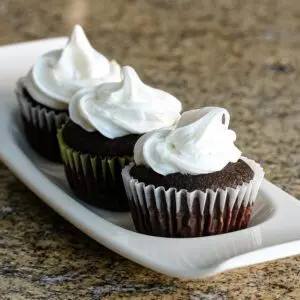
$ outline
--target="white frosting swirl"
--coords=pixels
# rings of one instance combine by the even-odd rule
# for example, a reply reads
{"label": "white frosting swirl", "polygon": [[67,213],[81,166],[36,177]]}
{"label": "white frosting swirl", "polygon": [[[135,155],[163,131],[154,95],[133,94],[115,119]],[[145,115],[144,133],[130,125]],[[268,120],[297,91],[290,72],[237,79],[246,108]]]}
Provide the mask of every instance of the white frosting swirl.
{"label": "white frosting swirl", "polygon": [[161,90],[156,89],[146,85],[142,82],[133,68],[128,66],[122,68],[123,78],[123,82],[113,83],[108,83],[92,88],[83,89],[76,93],[72,99],[69,108],[70,118],[76,123],[88,131],[98,131],[103,135],[111,139],[131,134],[140,134],[164,127],[169,127],[174,125],[178,121],[182,107],[180,101],[173,96]]}
{"label": "white frosting swirl", "polygon": [[78,25],[76,25],[69,40],[64,49],[51,51],[38,58],[35,64],[23,80],[23,83],[35,100],[49,107],[58,109],[67,108],[69,102],[73,94],[81,88],[94,86],[106,82],[116,82],[121,80],[120,66],[114,61],[110,61],[104,56],[96,51],[89,42],[82,28]]}
{"label": "white frosting swirl", "polygon": [[137,142],[134,149],[134,160],[137,165],[144,165],[149,167],[159,174],[166,175],[177,172],[194,175],[211,173],[222,170],[229,162],[235,162],[241,157],[241,151],[233,144],[236,139],[236,135],[234,131],[228,129],[230,117],[226,109],[215,107],[206,107],[201,109],[188,111],[184,113],[178,123],[176,128],[167,130],[158,130],[147,134],[141,137]]}

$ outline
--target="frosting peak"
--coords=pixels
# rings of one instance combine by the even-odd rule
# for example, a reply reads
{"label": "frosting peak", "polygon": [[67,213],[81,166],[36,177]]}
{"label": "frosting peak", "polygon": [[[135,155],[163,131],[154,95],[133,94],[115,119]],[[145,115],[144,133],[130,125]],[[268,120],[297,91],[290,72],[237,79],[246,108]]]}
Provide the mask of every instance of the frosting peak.
{"label": "frosting peak", "polygon": [[142,134],[160,128],[173,126],[180,117],[181,105],[180,101],[170,94],[166,92],[151,87],[143,83],[133,68],[127,66],[122,68],[123,81],[103,84],[96,87],[84,89],[75,94],[69,106],[70,118],[76,123],[88,131],[98,131],[103,135],[111,139],[130,134]]}
{"label": "frosting peak", "polygon": [[110,61],[104,56],[98,52],[92,47],[85,34],[81,26],[76,25],[64,49],[56,50],[49,52],[38,58],[35,64],[30,71],[28,75],[23,81],[30,94],[39,102],[49,107],[58,109],[67,107],[73,94],[80,89],[85,87],[89,87],[101,84],[105,82],[117,82],[121,80],[120,66],[114,61]]}
{"label": "frosting peak", "polygon": [[201,109],[184,112],[175,129],[159,130],[146,134],[137,141],[134,151],[134,159],[137,165],[145,165],[152,168],[156,172],[165,175],[178,172],[185,174],[197,175],[210,173],[222,170],[229,162],[235,162],[241,157],[241,152],[234,144],[236,137],[234,131],[228,129],[230,118],[228,111],[226,109],[215,107],[206,107]]}
{"label": "frosting peak", "polygon": [[61,53],[60,57],[54,66],[54,72],[58,79],[63,80],[81,80],[98,79],[105,76],[109,73],[110,69],[109,61],[106,57],[99,53],[92,47],[85,34],[81,26],[76,25],[67,44],[64,49]]}

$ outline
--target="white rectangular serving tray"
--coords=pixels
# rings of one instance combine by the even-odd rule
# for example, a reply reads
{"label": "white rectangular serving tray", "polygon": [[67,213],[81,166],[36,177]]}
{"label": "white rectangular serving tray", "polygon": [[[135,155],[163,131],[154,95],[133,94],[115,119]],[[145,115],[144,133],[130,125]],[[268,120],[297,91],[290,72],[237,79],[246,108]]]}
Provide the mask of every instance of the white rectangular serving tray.
{"label": "white rectangular serving tray", "polygon": [[74,196],[70,190],[64,177],[62,166],[50,163],[37,155],[28,145],[23,136],[18,110],[17,102],[13,93],[15,82],[20,76],[25,75],[38,56],[49,50],[62,47],[66,43],[66,38],[57,38],[17,44],[0,47],[1,76],[0,85],[0,158],[24,183],[46,203],[66,219],[95,240],[117,253],[141,265],[161,273],[184,279],[194,279],[213,275],[226,270],[276,259],[300,253],[300,202],[265,179],[261,187],[249,228],[235,232],[215,236],[196,238],[181,238],[177,239],[154,237],[141,234],[135,232],[129,213],[114,213],[95,208],[84,204]]}

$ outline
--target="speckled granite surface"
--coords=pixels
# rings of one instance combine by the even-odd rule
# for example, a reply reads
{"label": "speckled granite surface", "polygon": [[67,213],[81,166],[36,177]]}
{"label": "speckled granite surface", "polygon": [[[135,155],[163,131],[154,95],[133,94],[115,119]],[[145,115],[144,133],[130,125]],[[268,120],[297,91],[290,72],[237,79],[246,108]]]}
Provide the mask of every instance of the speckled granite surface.
{"label": "speckled granite surface", "polygon": [[[105,54],[118,59],[120,63],[134,66],[144,80],[174,94],[184,102],[186,108],[194,108],[203,105],[221,105],[229,109],[232,115],[232,126],[237,132],[239,145],[247,155],[263,163],[267,178],[300,199],[300,120],[300,32],[299,27],[300,5],[298,0],[222,1],[176,0],[112,0],[108,1],[66,0],[41,1],[35,0],[0,0],[0,44],[43,38],[68,34],[73,24],[77,22],[84,25],[95,46]],[[85,236],[46,206],[21,183],[0,162],[0,299],[236,299],[300,299],[300,256],[232,271],[205,280],[185,282],[160,275],[139,266],[111,252]]]}

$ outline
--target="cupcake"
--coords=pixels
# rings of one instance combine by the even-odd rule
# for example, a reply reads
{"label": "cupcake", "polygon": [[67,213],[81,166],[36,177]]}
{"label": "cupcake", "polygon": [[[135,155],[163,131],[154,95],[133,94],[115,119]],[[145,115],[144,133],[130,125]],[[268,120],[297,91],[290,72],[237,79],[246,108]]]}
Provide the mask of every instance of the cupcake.
{"label": "cupcake", "polygon": [[201,109],[189,111],[184,113],[175,128],[158,130],[144,135],[138,139],[134,149],[134,162],[124,168],[122,174],[134,223],[137,231],[145,234],[164,237],[195,237],[219,234],[246,228],[250,220],[252,208],[256,198],[264,173],[259,164],[241,155],[241,151],[235,146],[236,135],[233,131],[228,129],[230,117],[228,111],[222,108],[214,107],[207,107]]}
{"label": "cupcake", "polygon": [[89,87],[101,84],[107,81],[121,81],[120,66],[114,61],[110,61],[91,46],[82,28],[78,25],[76,25],[64,49],[55,50],[47,53],[39,58],[26,76],[21,78],[17,83],[16,93],[20,108],[26,136],[31,146],[41,155],[53,161],[60,161],[60,154],[57,139],[57,129],[68,120],[68,103],[75,92],[84,87]]}
{"label": "cupcake", "polygon": [[163,91],[150,87],[142,82],[132,67],[122,67],[122,82],[106,83],[95,87],[82,89],[74,95],[69,106],[70,121],[59,132],[58,137],[66,175],[71,188],[79,198],[95,206],[115,211],[123,211],[128,210],[128,204],[122,180],[121,171],[123,167],[132,161],[134,144],[142,134],[160,128],[173,126],[180,118],[181,104],[175,97]]}

